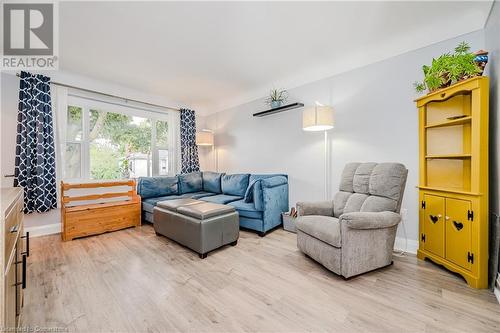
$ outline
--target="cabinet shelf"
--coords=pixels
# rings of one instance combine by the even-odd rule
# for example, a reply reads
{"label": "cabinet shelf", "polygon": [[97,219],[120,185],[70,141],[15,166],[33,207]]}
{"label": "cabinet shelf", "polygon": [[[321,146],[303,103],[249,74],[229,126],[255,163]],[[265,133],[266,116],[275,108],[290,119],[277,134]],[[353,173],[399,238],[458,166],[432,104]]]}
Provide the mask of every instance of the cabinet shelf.
{"label": "cabinet shelf", "polygon": [[461,125],[466,124],[471,122],[472,118],[471,116],[466,116],[468,117],[465,117],[453,120],[443,121],[445,122],[440,122],[433,124],[432,124],[425,126],[426,129],[431,128],[435,128],[444,127]]}
{"label": "cabinet shelf", "polygon": [[452,193],[457,194],[458,194],[474,196],[480,196],[483,194],[474,192],[460,190],[454,189],[445,188],[441,187],[421,186],[417,186],[418,189],[423,190]]}
{"label": "cabinet shelf", "polygon": [[438,155],[426,155],[425,158],[428,159],[467,159],[471,158],[471,154],[440,154]]}

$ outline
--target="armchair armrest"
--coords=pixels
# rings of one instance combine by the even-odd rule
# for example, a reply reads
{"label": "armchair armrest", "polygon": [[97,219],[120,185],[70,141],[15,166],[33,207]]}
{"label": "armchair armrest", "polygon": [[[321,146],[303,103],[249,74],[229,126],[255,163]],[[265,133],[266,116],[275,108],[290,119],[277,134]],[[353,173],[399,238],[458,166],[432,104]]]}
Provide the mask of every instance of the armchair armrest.
{"label": "armchair armrest", "polygon": [[340,221],[345,224],[349,227],[353,229],[377,229],[388,228],[397,225],[401,220],[400,214],[388,211],[381,212],[356,212],[346,213],[340,216]]}
{"label": "armchair armrest", "polygon": [[333,201],[322,201],[320,202],[298,202],[297,205],[298,216],[312,215],[333,216],[334,212]]}

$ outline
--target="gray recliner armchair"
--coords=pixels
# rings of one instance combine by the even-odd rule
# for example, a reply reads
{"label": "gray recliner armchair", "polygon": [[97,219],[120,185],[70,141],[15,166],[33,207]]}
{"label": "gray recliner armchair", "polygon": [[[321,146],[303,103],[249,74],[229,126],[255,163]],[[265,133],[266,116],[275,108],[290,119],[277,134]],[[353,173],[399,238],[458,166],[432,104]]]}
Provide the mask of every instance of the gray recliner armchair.
{"label": "gray recliner armchair", "polygon": [[347,278],[392,264],[392,253],[394,245],[397,227],[401,219],[399,214],[408,171],[404,165],[397,163],[351,163],[346,165],[343,171],[338,193],[334,197],[333,201],[328,201],[312,203],[302,202],[297,203],[298,217],[296,221],[297,233],[297,246],[304,253],[320,263],[333,272]]}

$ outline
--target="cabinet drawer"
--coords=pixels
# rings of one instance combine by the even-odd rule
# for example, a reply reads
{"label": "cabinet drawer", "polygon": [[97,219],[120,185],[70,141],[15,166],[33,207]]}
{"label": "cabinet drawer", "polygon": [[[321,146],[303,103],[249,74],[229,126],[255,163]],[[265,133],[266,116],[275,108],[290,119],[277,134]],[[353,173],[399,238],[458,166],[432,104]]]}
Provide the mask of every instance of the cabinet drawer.
{"label": "cabinet drawer", "polygon": [[18,209],[17,204],[8,214],[5,221],[5,227],[4,231],[5,237],[5,253],[4,251],[5,257],[5,265],[7,265],[8,260],[11,255],[17,238],[22,227],[22,213]]}
{"label": "cabinet drawer", "polygon": [[5,326],[10,329],[16,327],[16,319],[17,321],[16,310],[17,305],[16,302],[16,294],[17,290],[16,281],[16,271],[15,258],[13,259],[5,276],[4,284],[5,282],[5,308],[4,310]]}

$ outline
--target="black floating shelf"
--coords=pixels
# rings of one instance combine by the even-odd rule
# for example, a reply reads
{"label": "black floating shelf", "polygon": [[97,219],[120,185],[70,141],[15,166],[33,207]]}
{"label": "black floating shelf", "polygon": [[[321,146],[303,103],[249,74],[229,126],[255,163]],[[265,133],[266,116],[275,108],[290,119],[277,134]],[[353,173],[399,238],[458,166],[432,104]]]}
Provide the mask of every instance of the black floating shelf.
{"label": "black floating shelf", "polygon": [[270,115],[281,112],[303,107],[305,105],[302,103],[293,103],[291,104],[290,104],[271,109],[253,114],[254,117],[261,117]]}

